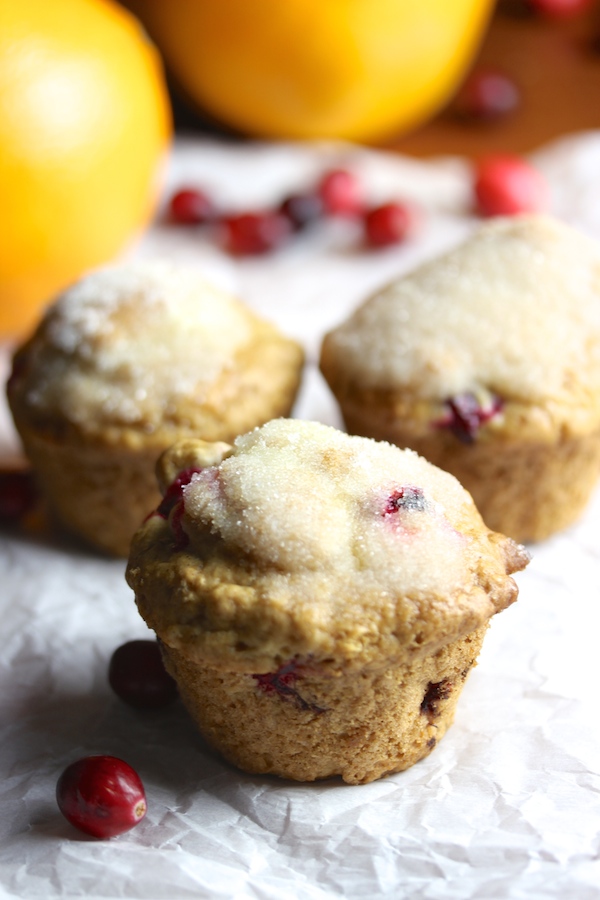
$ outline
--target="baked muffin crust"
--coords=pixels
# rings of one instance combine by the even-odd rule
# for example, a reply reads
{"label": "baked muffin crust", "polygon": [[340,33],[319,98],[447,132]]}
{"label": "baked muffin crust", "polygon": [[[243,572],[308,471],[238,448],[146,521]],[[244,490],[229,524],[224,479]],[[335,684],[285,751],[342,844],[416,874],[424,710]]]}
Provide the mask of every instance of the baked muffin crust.
{"label": "baked muffin crust", "polygon": [[149,518],[134,540],[127,574],[142,615],[166,645],[177,648],[193,660],[236,671],[271,671],[291,658],[310,656],[311,660],[337,669],[406,660],[429,652],[481,626],[516,598],[516,585],[507,574],[522,567],[528,559],[522,547],[485,529],[471,499],[454,478],[409,451],[347,435],[317,423],[276,420],[237,439],[220,464],[204,467],[207,445],[188,443],[186,458],[176,449],[168,451],[161,465],[169,467],[169,457],[176,452],[190,481],[181,488],[181,504],[170,511],[170,521],[159,514]]}
{"label": "baked muffin crust", "polygon": [[462,245],[379,291],[323,340],[321,367],[336,396],[346,397],[351,391],[357,404],[367,403],[373,392],[400,417],[410,414],[414,428],[430,426],[432,415],[441,417],[448,397],[471,393],[485,406],[493,396],[502,399],[502,409],[486,423],[486,428],[497,434],[535,435],[551,441],[558,434],[579,435],[600,423],[600,250],[595,242],[550,218],[536,215],[498,219],[484,226]]}
{"label": "baked muffin crust", "polygon": [[96,271],[64,293],[48,311],[34,334],[16,353],[7,392],[15,423],[53,512],[65,526],[99,548],[126,557],[133,532],[160,499],[154,475],[155,460],[171,443],[194,433],[212,441],[229,440],[274,416],[289,415],[299,386],[303,363],[303,349],[236,300],[207,284],[198,272],[163,263],[141,263]]}

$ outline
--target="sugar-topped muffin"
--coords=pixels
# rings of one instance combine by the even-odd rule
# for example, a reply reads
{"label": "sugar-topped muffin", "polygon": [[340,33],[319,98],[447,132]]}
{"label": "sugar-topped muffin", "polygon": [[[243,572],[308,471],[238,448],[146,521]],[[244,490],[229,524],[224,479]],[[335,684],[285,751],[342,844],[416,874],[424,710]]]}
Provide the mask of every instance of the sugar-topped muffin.
{"label": "sugar-topped muffin", "polygon": [[193,440],[179,442],[162,456],[157,468],[164,499],[134,537],[127,572],[140,613],[161,640],[166,665],[177,681],[183,699],[206,739],[228,759],[248,772],[267,773],[304,781],[339,775],[348,783],[363,783],[406,768],[431,752],[451,724],[459,692],[476,661],[490,618],[516,600],[518,590],[510,574],[523,568],[529,559],[523,547],[485,527],[469,495],[454,478],[408,450],[347,434],[317,423],[279,419],[238,438],[232,446]]}
{"label": "sugar-topped muffin", "polygon": [[228,440],[275,416],[288,415],[294,402],[304,358],[300,346],[252,313],[242,303],[211,286],[196,271],[163,263],[139,263],[96,271],[62,294],[48,310],[32,337],[17,351],[8,388],[9,403],[23,444],[54,512],[64,524],[99,548],[127,556],[131,535],[160,499],[153,473],[157,457],[176,440],[194,433],[209,441]]}
{"label": "sugar-topped muffin", "polygon": [[464,244],[379,291],[323,340],[321,368],[340,405],[348,431],[411,447],[437,465],[453,473],[471,493],[488,526],[522,541],[540,540],[573,522],[581,513],[600,474],[600,246],[558,221],[537,215],[495,220],[485,225]]}

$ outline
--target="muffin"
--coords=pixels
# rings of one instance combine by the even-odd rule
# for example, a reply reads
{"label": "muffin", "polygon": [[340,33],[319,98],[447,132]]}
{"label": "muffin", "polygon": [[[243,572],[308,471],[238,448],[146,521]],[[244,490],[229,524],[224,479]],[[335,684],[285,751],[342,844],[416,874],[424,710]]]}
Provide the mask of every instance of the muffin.
{"label": "muffin", "polygon": [[460,690],[479,653],[490,618],[516,600],[517,588],[510,574],[523,568],[529,559],[523,547],[485,527],[469,495],[454,478],[412,452],[314,423],[279,419],[238,438],[232,446],[189,440],[175,445],[160,458],[158,472],[165,498],[134,537],[126,574],[142,616],[159,638],[168,670],[176,680],[183,700],[207,741],[235,765],[247,771],[307,781],[339,775],[348,783],[364,783],[406,768],[431,752],[451,724]]}
{"label": "muffin", "polygon": [[348,431],[408,447],[455,475],[471,494],[488,526],[523,542],[540,540],[576,521],[586,504],[600,473],[600,246],[566,226],[541,215],[499,219],[485,225],[464,244],[379,291],[323,340],[320,368],[339,403]]}
{"label": "muffin", "polygon": [[154,473],[157,457],[178,439],[194,434],[210,441],[228,440],[276,416],[290,413],[301,377],[303,353],[300,347],[236,300],[206,283],[195,270],[148,262],[96,271],[68,290],[50,307],[32,337],[16,353],[8,389],[9,404],[24,447],[52,511],[66,527],[96,547],[113,554],[127,556],[132,533],[160,500]]}

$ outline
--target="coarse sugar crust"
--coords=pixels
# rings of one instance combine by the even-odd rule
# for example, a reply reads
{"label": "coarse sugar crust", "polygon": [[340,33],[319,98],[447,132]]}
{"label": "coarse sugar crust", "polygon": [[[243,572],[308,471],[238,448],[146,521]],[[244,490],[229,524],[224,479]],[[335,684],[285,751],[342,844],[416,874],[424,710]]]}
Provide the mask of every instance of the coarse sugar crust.
{"label": "coarse sugar crust", "polygon": [[589,434],[600,426],[600,249],[594,241],[549,217],[528,215],[495,220],[483,226],[463,244],[377,292],[324,339],[320,366],[340,403],[376,404],[386,413],[392,410],[397,418],[411,419],[411,428],[422,433],[440,416],[446,398],[465,393],[501,396],[504,409],[481,429],[481,440],[517,434],[521,439],[554,440],[557,436]]}
{"label": "coarse sugar crust", "polygon": [[34,334],[17,352],[8,395],[20,421],[54,438],[134,446],[138,444],[164,446],[179,438],[182,429],[210,440],[229,439],[278,413],[273,411],[289,405],[298,386],[303,358],[301,347],[235,299],[210,285],[197,271],[161,262],[141,262],[96,271],[65,292],[49,309]]}
{"label": "coarse sugar crust", "polygon": [[196,271],[164,263],[145,262],[96,271],[65,292],[50,308],[34,334],[17,350],[8,387],[9,404],[25,449],[55,516],[69,529],[104,551],[126,557],[133,532],[160,500],[154,473],[157,456],[176,440],[194,433],[212,441],[228,440],[275,416],[290,414],[304,366],[301,346],[255,315],[239,301],[210,286]]}
{"label": "coarse sugar crust", "polygon": [[452,476],[437,469],[411,451],[346,434],[316,423],[277,419],[237,439],[218,464],[205,465],[207,444],[189,441],[185,450],[168,451],[161,465],[172,476],[171,454],[177,454],[177,468],[193,473],[182,490],[183,505],[171,511],[170,520],[159,514],[149,518],[133,540],[127,576],[142,615],[167,647],[194,664],[237,673],[271,672],[291,659],[305,659],[331,673],[411,663],[484,626],[494,614],[516,600],[517,588],[509,574],[523,568],[529,558],[521,546],[485,527],[469,495]]}
{"label": "coarse sugar crust", "polygon": [[522,541],[540,541],[577,520],[586,505],[600,473],[600,247],[564,224],[542,216],[522,216],[488,222],[462,245],[374,294],[350,318],[324,337],[320,366],[339,404],[348,431],[411,448],[456,476],[471,494],[488,526]]}

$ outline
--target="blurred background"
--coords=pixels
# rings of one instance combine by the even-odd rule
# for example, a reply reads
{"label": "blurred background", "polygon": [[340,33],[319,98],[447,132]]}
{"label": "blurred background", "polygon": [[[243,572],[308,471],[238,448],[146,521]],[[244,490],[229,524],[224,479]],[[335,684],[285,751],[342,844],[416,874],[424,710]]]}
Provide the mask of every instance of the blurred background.
{"label": "blurred background", "polygon": [[[600,7],[597,0],[505,0],[464,3],[439,1],[419,3],[426,35],[415,48],[413,34],[406,38],[402,16],[395,26],[377,19],[379,5],[388,9],[392,4],[364,3],[368,20],[362,27],[373,30],[371,48],[381,36],[379,29],[391,36],[396,70],[396,95],[388,100],[389,125],[385,134],[370,133],[371,120],[358,127],[357,139],[417,156],[455,154],[475,156],[490,152],[526,153],[559,136],[596,128],[600,125]],[[237,117],[220,121],[202,112],[203,76],[210,80],[211,74],[179,69],[181,47],[155,18],[155,4],[148,0],[133,0],[127,4],[144,22],[165,55],[177,130],[228,135],[262,133],[260,115],[241,130],[223,128]],[[328,43],[329,78],[346,76],[345,90],[354,90],[353,78],[351,37],[346,33]],[[202,22],[195,24],[193,14],[190,18],[196,65],[202,55]],[[271,136],[284,138],[297,136],[283,117],[271,125]],[[320,136],[348,137],[332,119]],[[232,91],[239,93],[245,70],[234,66]],[[371,86],[372,119],[386,116],[377,109],[377,83]],[[247,32],[237,38],[243,42],[251,41],[251,56],[262,51]],[[334,34],[341,12],[334,10],[326,24]],[[432,76],[431,72],[445,51],[453,57]],[[291,63],[281,53],[274,62],[285,70]],[[252,7],[258,14],[254,27],[261,32],[260,3]],[[438,35],[434,39],[436,16],[444,18]],[[408,92],[417,108],[406,113]],[[329,4],[313,3],[315,16]],[[311,129],[310,109],[305,109],[308,133]],[[163,4],[190,9],[194,3]],[[289,107],[289,96],[280,96],[282,107]],[[414,52],[403,67],[398,61],[406,59],[408,48]],[[310,136],[319,136],[317,121]],[[370,62],[362,59],[363,72]],[[196,104],[190,96],[195,86]],[[401,2],[395,6],[412,6]]]}
{"label": "blurred background", "polygon": [[0,334],[16,334],[29,327],[52,296],[87,270],[117,257],[152,221],[164,192],[164,175],[174,134],[216,137],[231,142],[336,139],[387,149],[413,157],[458,155],[474,161],[491,153],[526,154],[560,136],[588,131],[600,126],[600,11],[597,0],[297,0],[128,0],[120,5],[116,0],[0,0],[0,317]]}

